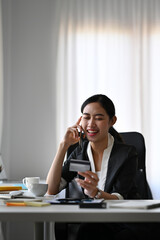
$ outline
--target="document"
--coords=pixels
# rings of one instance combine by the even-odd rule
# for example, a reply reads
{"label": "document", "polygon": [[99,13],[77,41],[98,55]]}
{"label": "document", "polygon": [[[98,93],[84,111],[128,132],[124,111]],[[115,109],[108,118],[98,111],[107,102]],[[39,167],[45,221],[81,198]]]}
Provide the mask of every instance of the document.
{"label": "document", "polygon": [[111,208],[117,208],[134,209],[147,209],[160,208],[160,200],[155,201],[151,200],[124,200],[119,202],[119,200],[114,201],[113,203],[113,201],[108,204],[108,207]]}

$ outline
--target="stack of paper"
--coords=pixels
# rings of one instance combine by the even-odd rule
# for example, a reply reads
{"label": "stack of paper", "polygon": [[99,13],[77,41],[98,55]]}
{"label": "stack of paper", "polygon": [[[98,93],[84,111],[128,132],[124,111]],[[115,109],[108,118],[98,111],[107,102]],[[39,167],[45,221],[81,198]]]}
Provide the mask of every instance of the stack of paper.
{"label": "stack of paper", "polygon": [[37,201],[33,202],[31,202],[29,201],[24,203],[28,206],[42,207],[45,206],[49,206],[50,204],[51,203],[44,202],[40,201],[42,202],[35,202]]}
{"label": "stack of paper", "polygon": [[160,206],[160,200],[132,200],[128,200],[120,201],[120,202],[116,200],[117,201],[112,202],[108,204],[109,208],[118,208],[135,209],[148,209],[159,208]]}
{"label": "stack of paper", "polygon": [[21,192],[22,188],[21,186],[0,186],[0,199],[10,199],[14,197],[11,193],[10,195],[10,192],[14,193],[19,192]]}

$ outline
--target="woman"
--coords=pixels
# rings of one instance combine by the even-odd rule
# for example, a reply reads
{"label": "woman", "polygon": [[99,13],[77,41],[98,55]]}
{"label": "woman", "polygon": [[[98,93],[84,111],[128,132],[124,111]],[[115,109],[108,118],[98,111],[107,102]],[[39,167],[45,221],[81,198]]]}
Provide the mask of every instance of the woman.
{"label": "woman", "polygon": [[[68,182],[72,181],[77,176],[77,172],[70,172],[69,169],[70,159],[81,159],[90,161],[91,167],[91,171],[83,172],[79,172],[79,178],[76,178],[77,184],[81,186],[86,197],[110,199],[134,199],[139,198],[135,184],[135,178],[137,167],[137,154],[135,148],[124,144],[120,142],[121,138],[118,134],[112,127],[115,123],[117,119],[115,115],[115,108],[113,102],[105,95],[98,94],[87,99],[83,104],[81,108],[82,115],[74,126],[68,128],[66,133],[60,145],[47,177],[48,189],[48,194],[56,194],[61,190],[66,187]],[[69,147],[80,140],[79,133],[83,131],[88,141],[84,141],[82,149],[79,145],[63,165],[65,155]],[[112,135],[108,132],[111,131]]]}
{"label": "woman", "polygon": [[[115,109],[113,102],[105,95],[98,94],[90,97],[83,104],[81,108],[82,115],[79,119],[76,124],[68,128],[64,137],[59,146],[59,148],[50,169],[47,177],[48,189],[48,194],[56,194],[68,185],[69,182],[76,178],[77,184],[81,187],[85,197],[100,199],[100,198],[107,199],[112,199],[116,200],[121,199],[138,199],[140,196],[136,189],[135,179],[137,168],[137,154],[135,149],[133,146],[125,145],[122,141],[120,135],[114,130],[113,126],[116,122]],[[102,239],[106,232],[109,239],[138,239],[134,234],[135,230],[134,225],[126,224],[88,224],[81,224],[77,239]],[[82,172],[78,172],[78,178],[77,176],[77,172],[70,172],[69,169],[70,159],[82,159],[90,162],[91,167],[90,171]],[[83,141],[83,146],[78,146],[71,154],[68,159],[64,162],[65,155],[69,147],[80,140],[79,133],[83,131],[87,140]],[[99,227],[94,228],[95,225]]]}

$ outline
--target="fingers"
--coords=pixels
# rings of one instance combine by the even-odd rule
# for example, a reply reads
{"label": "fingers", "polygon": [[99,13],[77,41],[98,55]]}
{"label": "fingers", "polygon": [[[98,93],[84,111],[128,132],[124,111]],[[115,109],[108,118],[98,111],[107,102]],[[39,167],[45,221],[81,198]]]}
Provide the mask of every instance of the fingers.
{"label": "fingers", "polygon": [[67,129],[66,133],[63,140],[66,142],[70,145],[70,144],[74,144],[78,142],[80,139],[79,131],[80,132],[84,131],[83,130],[81,126],[79,125],[81,121],[81,117],[82,118],[81,116],[76,123],[76,124],[68,128]]}
{"label": "fingers", "polygon": [[97,191],[97,187],[99,179],[96,173],[94,173],[90,171],[85,171],[87,172],[79,172],[77,173],[85,178],[84,180],[82,179],[77,178],[75,179],[78,185],[82,187],[83,189],[84,187],[84,190],[85,194],[92,198],[94,198],[94,195],[95,197]]}
{"label": "fingers", "polygon": [[80,132],[84,132],[84,130],[80,124],[82,119],[82,116],[81,116],[76,123],[76,126]]}
{"label": "fingers", "polygon": [[97,187],[99,179],[96,173],[94,173],[90,171],[85,171],[87,172],[79,172],[77,173],[85,178],[84,180],[82,179],[77,178],[76,181],[80,186],[87,189],[92,188],[93,188]]}
{"label": "fingers", "polygon": [[80,126],[82,125],[79,125],[81,121],[81,117],[82,118],[81,116],[76,123],[77,124],[75,124],[67,129],[74,129],[78,131],[78,129],[81,131],[83,131],[82,127]]}
{"label": "fingers", "polygon": [[75,127],[69,127],[67,130],[70,134],[71,132],[74,138],[79,138],[78,129]]}
{"label": "fingers", "polygon": [[81,121],[82,117],[83,116],[81,116],[76,123],[76,125],[79,125]]}
{"label": "fingers", "polygon": [[98,183],[99,179],[96,173],[94,173],[91,171],[87,171],[85,172],[78,172],[78,174],[82,176],[91,182],[96,183]]}
{"label": "fingers", "polygon": [[75,179],[78,185],[85,189],[88,189],[86,190],[90,189],[91,186],[90,183],[84,180],[78,179],[79,178]]}
{"label": "fingers", "polygon": [[88,178],[85,178],[84,180],[77,178],[75,179],[78,185],[82,187],[83,189],[84,187],[84,193],[89,196],[89,197],[94,198],[97,192],[97,185],[98,181],[96,181],[92,176],[90,181]]}
{"label": "fingers", "polygon": [[76,124],[68,128],[68,131],[72,132],[74,136],[75,137],[79,137],[78,130],[78,128],[81,132],[82,131],[82,127],[79,125],[81,121],[82,116],[81,116],[76,123]]}

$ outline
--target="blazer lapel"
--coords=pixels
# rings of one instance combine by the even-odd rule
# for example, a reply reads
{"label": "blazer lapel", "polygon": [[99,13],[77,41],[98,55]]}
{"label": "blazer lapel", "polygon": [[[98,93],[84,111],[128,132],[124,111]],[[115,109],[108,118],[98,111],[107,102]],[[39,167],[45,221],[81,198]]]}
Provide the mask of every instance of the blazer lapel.
{"label": "blazer lapel", "polygon": [[111,191],[111,186],[112,188],[113,184],[114,179],[118,173],[118,171],[125,160],[125,157],[122,157],[122,152],[120,151],[119,153],[119,144],[116,144],[116,142],[113,146],[111,154],[109,160],[108,164],[108,168],[107,173],[105,186],[104,191],[109,192]]}

